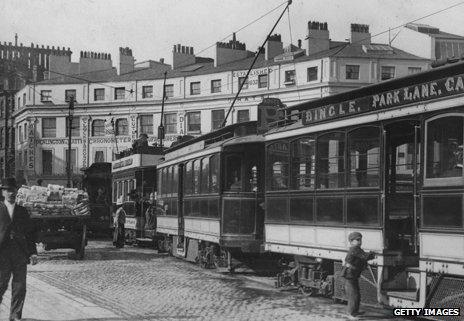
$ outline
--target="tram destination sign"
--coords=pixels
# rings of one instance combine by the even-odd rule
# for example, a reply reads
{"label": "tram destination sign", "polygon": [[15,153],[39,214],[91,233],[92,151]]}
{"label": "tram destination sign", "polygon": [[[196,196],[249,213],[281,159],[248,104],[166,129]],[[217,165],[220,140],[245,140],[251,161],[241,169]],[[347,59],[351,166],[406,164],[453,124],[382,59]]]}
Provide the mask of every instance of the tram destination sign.
{"label": "tram destination sign", "polygon": [[464,74],[455,76],[401,88],[355,99],[311,109],[303,112],[302,117],[303,125],[307,125],[333,119],[336,119],[374,111],[392,108],[407,104],[424,102],[433,99],[461,94],[464,93]]}

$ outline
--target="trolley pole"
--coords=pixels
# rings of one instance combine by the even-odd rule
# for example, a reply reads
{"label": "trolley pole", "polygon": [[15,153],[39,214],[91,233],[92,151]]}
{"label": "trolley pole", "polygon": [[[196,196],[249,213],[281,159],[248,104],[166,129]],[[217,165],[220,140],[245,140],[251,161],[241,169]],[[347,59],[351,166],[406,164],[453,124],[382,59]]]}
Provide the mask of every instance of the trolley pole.
{"label": "trolley pole", "polygon": [[71,182],[72,171],[71,164],[71,160],[72,128],[72,124],[74,108],[74,96],[70,96],[69,98],[68,119],[68,144],[67,161],[67,165],[66,169],[67,173],[67,187],[70,188],[72,183]]}
{"label": "trolley pole", "polygon": [[158,128],[158,136],[160,143],[160,147],[163,148],[163,140],[165,136],[165,129],[163,123],[164,113],[165,93],[165,88],[167,73],[167,71],[164,72],[163,92],[161,110],[161,117],[160,124]]}

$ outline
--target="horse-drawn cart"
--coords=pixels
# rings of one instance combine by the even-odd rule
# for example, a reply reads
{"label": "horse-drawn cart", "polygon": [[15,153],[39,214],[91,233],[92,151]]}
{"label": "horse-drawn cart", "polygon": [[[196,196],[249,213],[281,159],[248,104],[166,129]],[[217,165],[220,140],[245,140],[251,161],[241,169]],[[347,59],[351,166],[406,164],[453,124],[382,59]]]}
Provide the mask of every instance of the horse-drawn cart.
{"label": "horse-drawn cart", "polygon": [[87,227],[91,218],[87,194],[80,190],[73,188],[66,188],[56,185],[50,185],[47,187],[36,186],[28,187],[24,186],[18,190],[17,202],[27,208],[35,225],[37,233],[37,237],[36,241],[43,244],[45,250],[68,248],[75,250],[77,259],[83,259],[87,242]]}

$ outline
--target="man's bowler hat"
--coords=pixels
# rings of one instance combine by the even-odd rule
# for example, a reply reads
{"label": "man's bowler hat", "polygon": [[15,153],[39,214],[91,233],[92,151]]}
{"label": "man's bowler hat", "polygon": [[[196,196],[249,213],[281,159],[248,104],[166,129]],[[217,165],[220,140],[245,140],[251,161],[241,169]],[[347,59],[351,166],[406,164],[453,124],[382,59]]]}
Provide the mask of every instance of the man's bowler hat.
{"label": "man's bowler hat", "polygon": [[0,184],[0,189],[16,189],[18,188],[16,180],[14,177],[9,177],[4,179],[3,178],[1,185]]}

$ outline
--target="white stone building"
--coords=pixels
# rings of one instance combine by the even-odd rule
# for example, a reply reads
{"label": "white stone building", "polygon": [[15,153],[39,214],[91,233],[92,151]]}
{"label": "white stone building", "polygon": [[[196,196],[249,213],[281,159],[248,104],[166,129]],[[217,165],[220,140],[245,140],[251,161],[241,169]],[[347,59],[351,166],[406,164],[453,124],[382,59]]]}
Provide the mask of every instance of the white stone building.
{"label": "white stone building", "polygon": [[[96,162],[112,160],[116,152],[129,148],[133,140],[141,133],[147,133],[151,142],[157,142],[157,129],[161,119],[162,92],[164,72],[167,71],[164,123],[166,134],[165,146],[169,145],[181,135],[200,135],[217,128],[221,123],[253,59],[253,54],[235,38],[227,43],[217,43],[215,59],[195,57],[193,48],[176,45],[173,50],[173,68],[168,70],[165,63],[154,63],[145,68],[131,68],[122,74],[102,77],[100,73],[89,73],[77,76],[56,77],[24,87],[17,95],[27,98],[15,111],[16,152],[17,174],[31,181],[41,178],[47,183],[54,182],[64,183],[66,176],[67,131],[66,119],[68,112],[67,96],[72,95],[76,96],[72,142],[72,166],[74,174]],[[430,61],[384,44],[372,44],[367,25],[351,25],[351,42],[336,42],[330,40],[326,23],[309,22],[308,27],[309,36],[305,46],[290,46],[284,49],[279,35],[272,36],[253,69],[227,122],[231,123],[257,119],[256,107],[263,97],[275,97],[290,105],[392,78],[399,77],[428,69]],[[121,51],[121,61],[129,61],[127,48]]]}

